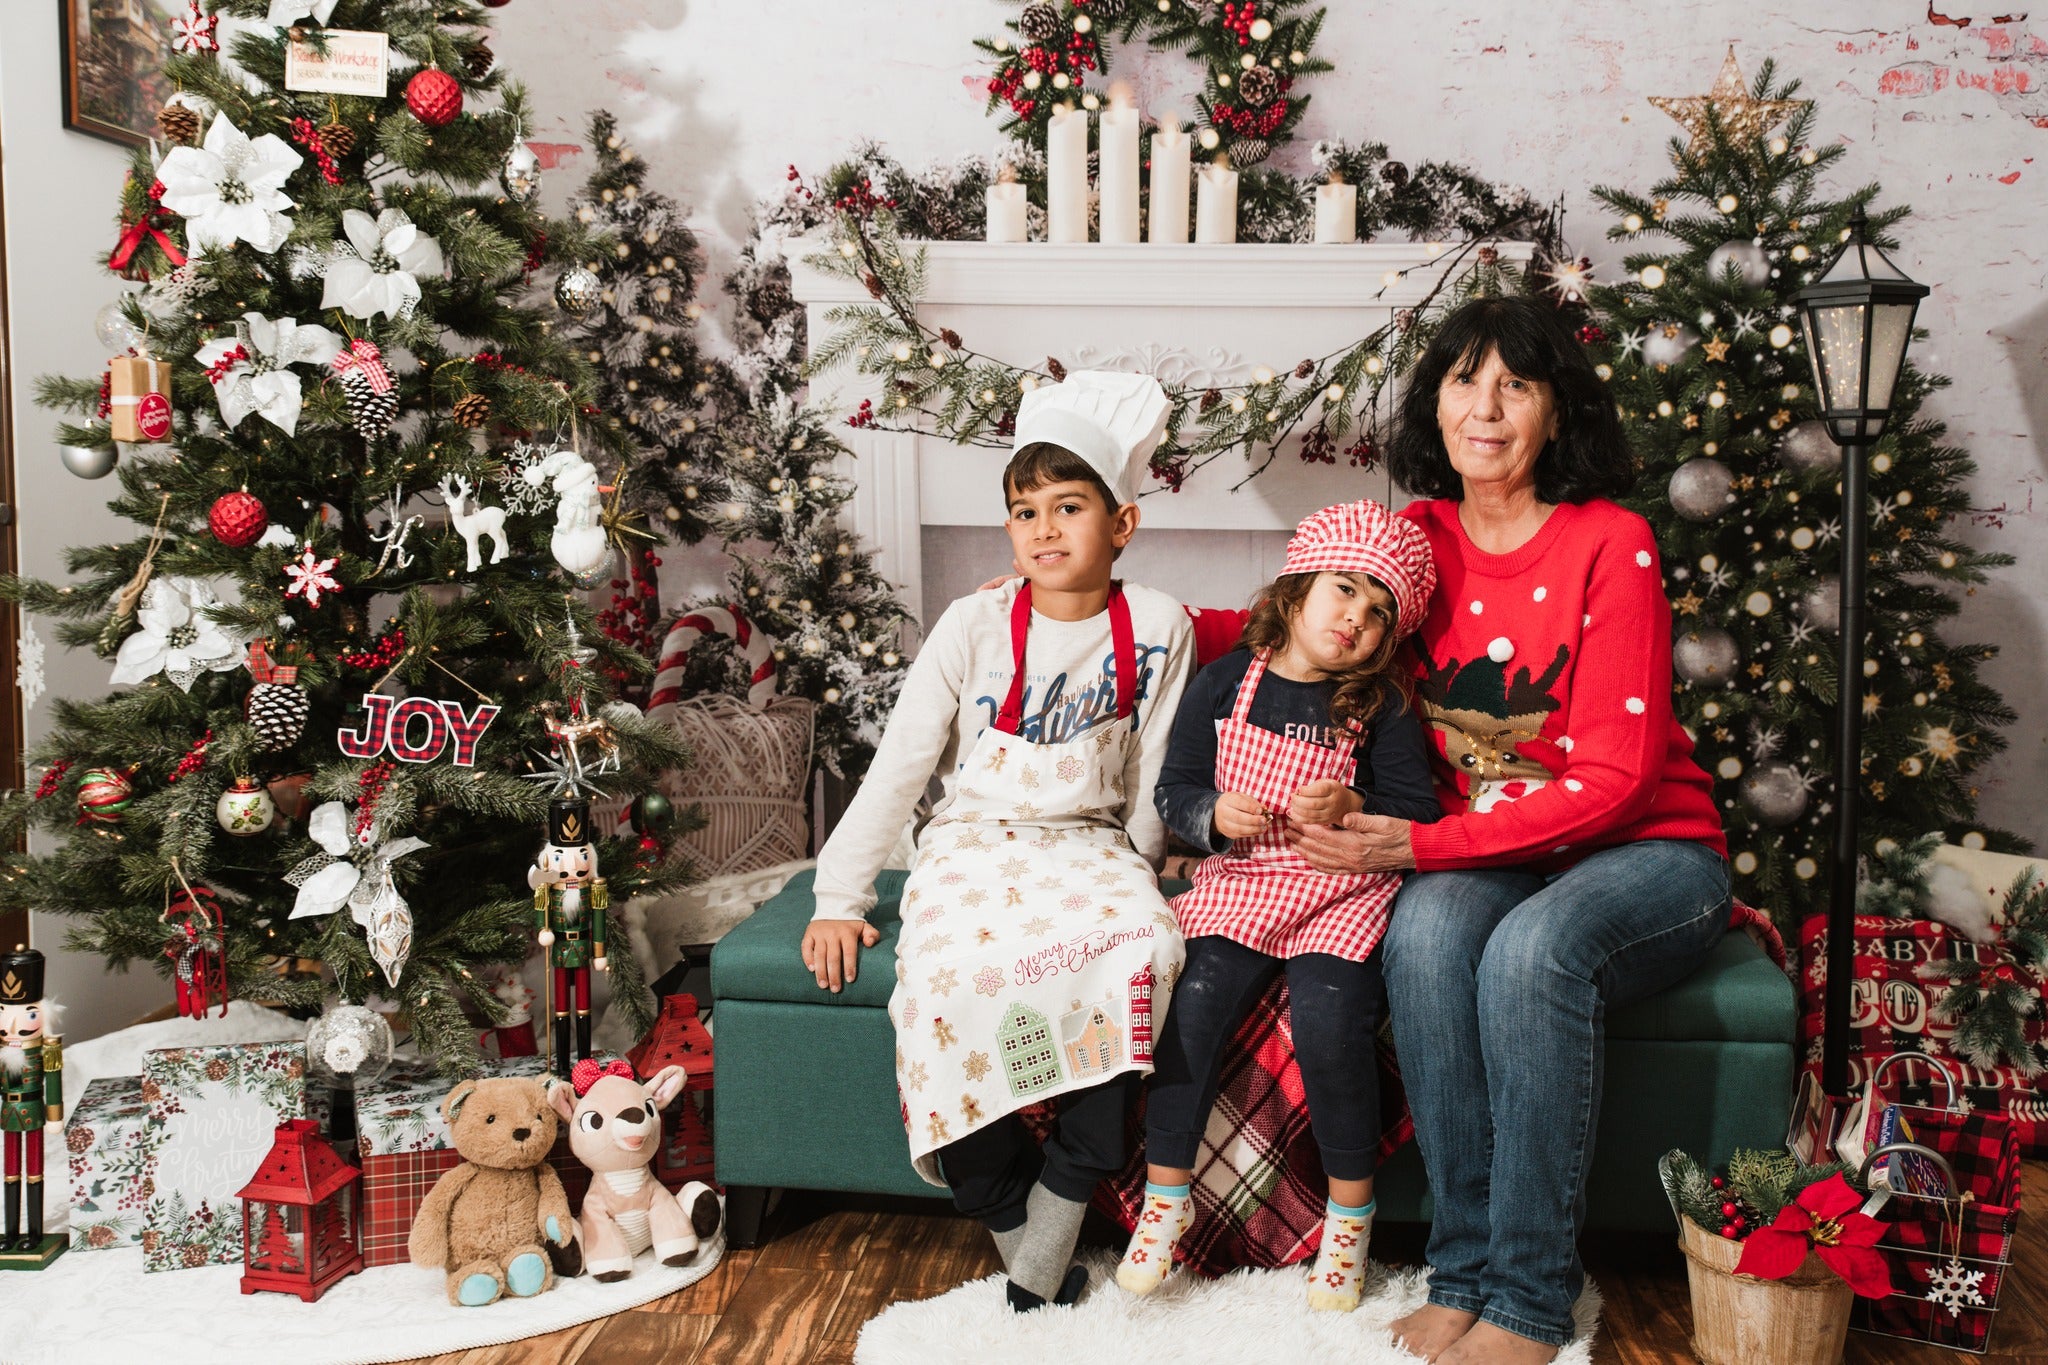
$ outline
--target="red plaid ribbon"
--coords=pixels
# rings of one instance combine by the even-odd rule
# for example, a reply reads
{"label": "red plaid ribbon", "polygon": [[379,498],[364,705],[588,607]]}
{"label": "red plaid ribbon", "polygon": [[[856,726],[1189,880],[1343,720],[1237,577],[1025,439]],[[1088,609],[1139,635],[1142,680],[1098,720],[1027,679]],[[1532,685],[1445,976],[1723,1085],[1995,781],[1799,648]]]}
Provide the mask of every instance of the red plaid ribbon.
{"label": "red plaid ribbon", "polygon": [[331,370],[338,378],[352,370],[360,372],[368,381],[372,391],[379,394],[388,393],[393,383],[390,373],[382,362],[380,350],[373,342],[359,338],[352,341],[347,349],[339,353],[330,363]]}
{"label": "red plaid ribbon", "polygon": [[249,353],[244,346],[238,344],[222,355],[218,361],[207,367],[206,373],[211,383],[218,385],[233,370],[235,366],[250,359]]}
{"label": "red plaid ribbon", "polygon": [[251,643],[248,654],[248,668],[257,683],[295,684],[298,665],[280,665],[272,662],[267,647],[267,640],[259,639]]}

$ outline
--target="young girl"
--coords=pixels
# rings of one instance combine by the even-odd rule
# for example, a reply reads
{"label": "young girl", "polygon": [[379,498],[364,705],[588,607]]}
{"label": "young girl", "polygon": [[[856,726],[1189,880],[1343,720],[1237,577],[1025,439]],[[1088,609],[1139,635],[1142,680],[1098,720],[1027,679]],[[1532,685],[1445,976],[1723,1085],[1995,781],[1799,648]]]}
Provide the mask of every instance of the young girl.
{"label": "young girl", "polygon": [[1116,1278],[1139,1296],[1158,1287],[1171,1265],[1174,1244],[1192,1220],[1191,1173],[1216,1090],[1222,1050],[1277,971],[1288,972],[1294,1045],[1331,1194],[1308,1297],[1311,1308],[1349,1311],[1359,1303],[1370,1223],[1379,1113],[1374,1037],[1386,1005],[1378,951],[1399,874],[1333,875],[1315,872],[1285,838],[1287,825],[1330,824],[1360,810],[1426,822],[1438,819],[1423,730],[1404,693],[1395,647],[1423,619],[1436,578],[1428,544],[1420,529],[1369,500],[1324,509],[1299,523],[1280,575],[1261,595],[1244,629],[1243,647],[1202,669],[1183,700],[1154,797],[1169,829],[1210,855],[1173,906],[1186,940],[1186,963],[1159,1041],[1147,1116],[1148,1178],[1146,1202]]}

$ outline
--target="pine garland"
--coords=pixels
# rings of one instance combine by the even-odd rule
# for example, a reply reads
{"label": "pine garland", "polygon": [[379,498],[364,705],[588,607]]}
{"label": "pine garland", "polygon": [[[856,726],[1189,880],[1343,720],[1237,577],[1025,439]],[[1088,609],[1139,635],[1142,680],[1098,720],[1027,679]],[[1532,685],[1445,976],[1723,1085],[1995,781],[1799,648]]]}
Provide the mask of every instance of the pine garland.
{"label": "pine garland", "polygon": [[1679,1214],[1708,1232],[1739,1241],[1758,1228],[1767,1226],[1806,1188],[1848,1171],[1838,1162],[1802,1167],[1789,1152],[1739,1148],[1732,1153],[1725,1172],[1718,1174],[1683,1150],[1674,1149],[1659,1161],[1659,1174],[1667,1196]]}

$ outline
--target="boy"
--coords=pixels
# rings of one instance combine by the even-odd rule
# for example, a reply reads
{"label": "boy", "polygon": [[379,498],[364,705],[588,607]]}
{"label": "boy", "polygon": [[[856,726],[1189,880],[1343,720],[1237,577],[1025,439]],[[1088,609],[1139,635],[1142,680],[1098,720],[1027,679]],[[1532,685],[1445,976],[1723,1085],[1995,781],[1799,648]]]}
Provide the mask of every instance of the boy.
{"label": "boy", "polygon": [[[1151,801],[1176,706],[1194,665],[1192,631],[1181,605],[1163,594],[1112,580],[1113,562],[1139,525],[1134,489],[1164,431],[1169,402],[1151,377],[1080,371],[1023,397],[1004,483],[1010,544],[1025,581],[955,601],[936,623],[913,665],[866,779],[818,859],[815,918],[803,938],[803,960],[822,988],[839,991],[878,932],[864,922],[876,874],[934,774],[942,784],[903,895],[892,1018],[901,1108],[916,1168],[992,1231],[1009,1277],[1008,1300],[1019,1311],[1078,1298],[1086,1272],[1070,1262],[1093,1185],[1123,1167],[1125,1106],[1136,1077],[1151,1071],[1151,1041],[1183,959],[1180,935],[1156,884],[1166,833]],[[1015,1111],[1056,1097],[1059,1121],[1041,1151]]]}

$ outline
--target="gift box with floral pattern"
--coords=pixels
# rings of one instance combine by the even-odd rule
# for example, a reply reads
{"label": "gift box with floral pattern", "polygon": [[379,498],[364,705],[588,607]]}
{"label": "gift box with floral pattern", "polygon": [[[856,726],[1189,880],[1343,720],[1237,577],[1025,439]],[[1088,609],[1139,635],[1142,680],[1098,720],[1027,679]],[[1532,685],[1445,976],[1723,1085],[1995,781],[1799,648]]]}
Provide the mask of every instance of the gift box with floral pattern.
{"label": "gift box with floral pattern", "polygon": [[154,1189],[145,1173],[149,1155],[147,1123],[150,1106],[142,1097],[142,1077],[100,1077],[89,1084],[65,1122],[65,1137],[69,1173],[71,1248],[80,1250],[142,1245],[144,1211]]}

